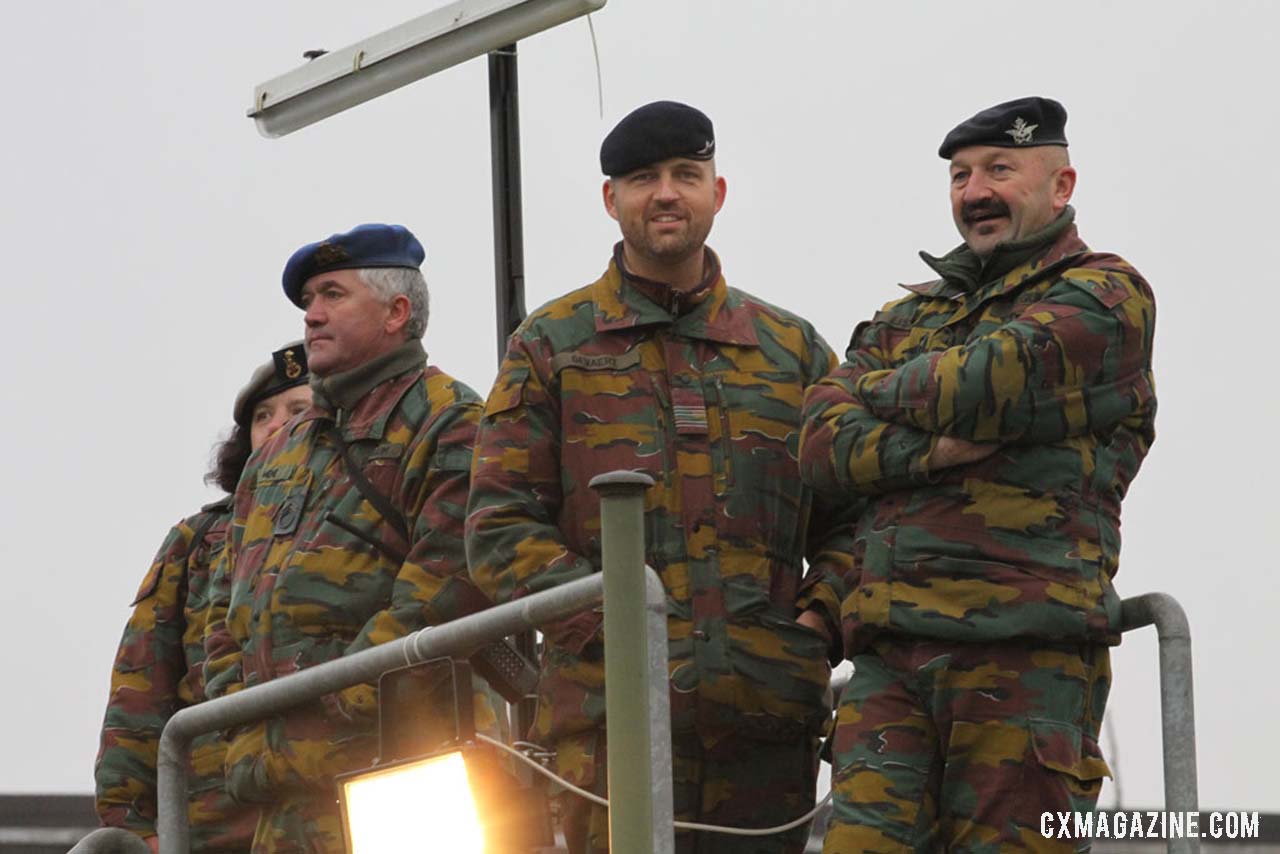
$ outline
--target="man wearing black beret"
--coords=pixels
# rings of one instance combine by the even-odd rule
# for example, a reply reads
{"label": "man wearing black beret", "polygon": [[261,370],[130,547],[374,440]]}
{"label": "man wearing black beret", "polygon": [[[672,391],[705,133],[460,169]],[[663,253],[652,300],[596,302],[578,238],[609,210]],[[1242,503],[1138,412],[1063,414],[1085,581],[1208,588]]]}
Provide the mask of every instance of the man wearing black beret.
{"label": "man wearing black beret", "polygon": [[[254,686],[485,608],[489,601],[468,581],[463,532],[472,449],[482,403],[471,389],[428,362],[421,341],[428,321],[428,291],[420,267],[425,254],[421,243],[403,225],[367,224],[299,248],[282,273],[285,296],[302,310],[314,405],[265,442],[247,465],[237,487],[228,542],[216,566],[205,638],[207,691],[211,698]],[[238,802],[263,805],[252,849],[255,854],[339,854],[346,850],[334,790],[334,776],[372,766],[377,749],[377,691],[365,683],[233,731],[226,754],[226,788]],[[494,706],[481,694],[476,703],[477,724],[497,736]],[[284,350],[276,363],[287,375],[301,366]]]}
{"label": "man wearing black beret", "polygon": [[1118,568],[1120,502],[1154,439],[1155,400],[1151,366],[1154,302],[1147,281],[1119,256],[1091,251],[1078,236],[1070,201],[1077,178],[1067,154],[1066,112],[1057,101],[1033,96],[987,108],[948,133],[938,152],[949,164],[951,207],[963,244],[940,258],[921,253],[938,278],[917,285],[856,328],[843,365],[806,395],[800,457],[803,476],[816,490],[865,507],[857,525],[858,582],[843,604],[843,648],[855,666],[853,680],[841,698],[834,737],[833,813],[825,841],[825,854],[877,851],[1078,850],[1082,840],[1046,838],[1042,816],[1093,811],[1107,768],[1097,742],[1110,683],[1109,646],[1120,642],[1120,601],[1111,582]]}
{"label": "man wearing black beret", "polygon": [[[646,495],[646,558],[668,589],[676,818],[739,827],[772,827],[804,815],[813,808],[817,737],[828,715],[824,703],[843,576],[852,564],[850,527],[800,483],[795,457],[803,391],[835,366],[834,355],[808,322],[727,285],[718,256],[704,245],[727,188],[715,167],[716,139],[705,114],[681,103],[657,102],[634,110],[605,138],[601,150],[604,206],[623,234],[601,279],[539,308],[513,335],[478,431],[466,545],[472,576],[489,595],[506,602],[600,570],[599,510],[590,477],[619,468],[648,472],[657,483]],[[591,612],[544,629],[547,641],[532,740],[555,749],[559,774],[602,795],[606,786],[601,614]],[[751,839],[683,830],[675,835],[679,852],[802,852],[806,828]],[[607,811],[566,795],[564,831],[574,853],[607,851]]]}

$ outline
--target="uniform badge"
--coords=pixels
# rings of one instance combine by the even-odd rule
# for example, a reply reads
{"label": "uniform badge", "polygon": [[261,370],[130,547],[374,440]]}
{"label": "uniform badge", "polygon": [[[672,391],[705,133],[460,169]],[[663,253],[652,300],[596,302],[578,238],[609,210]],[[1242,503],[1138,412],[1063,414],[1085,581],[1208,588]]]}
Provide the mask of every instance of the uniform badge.
{"label": "uniform badge", "polygon": [[707,435],[709,430],[705,400],[697,389],[676,387],[672,389],[673,417],[678,435]]}
{"label": "uniform badge", "polygon": [[273,536],[291,535],[297,530],[304,508],[307,491],[307,484],[300,484],[293,487],[285,496],[276,513]]}
{"label": "uniform badge", "polygon": [[315,249],[313,255],[314,262],[317,266],[324,267],[338,263],[343,263],[351,259],[351,255],[346,248],[340,245],[327,242],[323,242]]}
{"label": "uniform badge", "polygon": [[279,382],[287,382],[299,379],[307,370],[306,354],[301,346],[291,346],[275,352],[272,355],[275,367],[275,373]]}
{"label": "uniform badge", "polygon": [[1029,143],[1033,141],[1033,133],[1038,127],[1038,125],[1028,125],[1021,117],[1017,117],[1011,129],[1005,131],[1005,133],[1011,136],[1015,144],[1022,145]]}

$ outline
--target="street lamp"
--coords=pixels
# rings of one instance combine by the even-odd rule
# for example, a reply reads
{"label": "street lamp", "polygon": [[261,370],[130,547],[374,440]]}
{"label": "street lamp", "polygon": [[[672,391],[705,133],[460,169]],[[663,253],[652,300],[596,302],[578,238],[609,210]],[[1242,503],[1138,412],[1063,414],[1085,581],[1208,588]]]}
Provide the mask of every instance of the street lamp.
{"label": "street lamp", "polygon": [[444,69],[498,49],[601,8],[607,0],[460,0],[349,46],[316,57],[303,66],[255,87],[253,105],[248,112],[263,135],[275,139]]}

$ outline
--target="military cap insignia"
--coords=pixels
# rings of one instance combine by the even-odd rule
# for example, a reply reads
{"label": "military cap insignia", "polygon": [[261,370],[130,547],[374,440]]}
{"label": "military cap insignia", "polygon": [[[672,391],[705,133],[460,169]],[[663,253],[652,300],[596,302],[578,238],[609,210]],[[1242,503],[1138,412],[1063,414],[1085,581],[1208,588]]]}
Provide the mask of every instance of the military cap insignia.
{"label": "military cap insignia", "polygon": [[1022,145],[1029,143],[1033,141],[1033,133],[1039,126],[1038,124],[1034,125],[1028,125],[1022,117],[1017,117],[1011,129],[1005,131],[1005,133],[1011,136],[1015,144]]}
{"label": "military cap insignia", "polygon": [[290,346],[273,353],[272,357],[275,364],[275,373],[281,382],[299,379],[307,371],[306,354],[301,346]]}
{"label": "military cap insignia", "polygon": [[325,242],[318,246],[313,253],[314,263],[318,266],[326,266],[347,261],[351,258],[349,252],[341,245]]}

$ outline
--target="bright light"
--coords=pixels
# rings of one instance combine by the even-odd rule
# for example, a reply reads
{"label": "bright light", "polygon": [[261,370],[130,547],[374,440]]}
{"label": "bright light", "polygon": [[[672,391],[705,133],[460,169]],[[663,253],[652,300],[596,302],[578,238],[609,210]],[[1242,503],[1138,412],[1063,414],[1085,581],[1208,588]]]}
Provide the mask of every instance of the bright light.
{"label": "bright light", "polygon": [[359,775],[342,781],[351,854],[386,854],[419,851],[439,851],[454,854],[484,854],[484,834],[468,778],[465,761],[461,753],[456,752]]}

